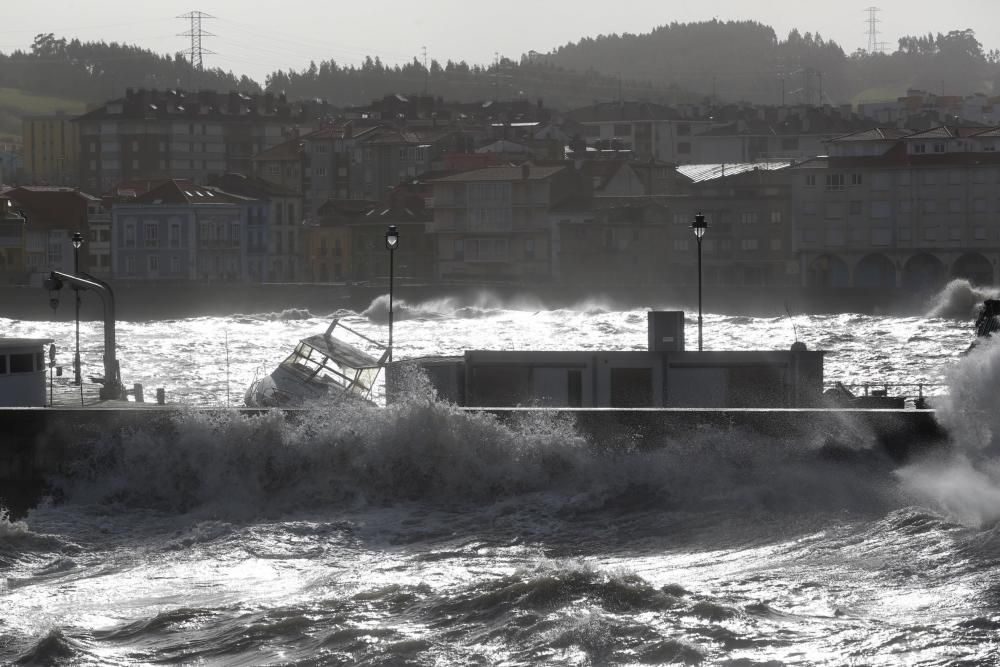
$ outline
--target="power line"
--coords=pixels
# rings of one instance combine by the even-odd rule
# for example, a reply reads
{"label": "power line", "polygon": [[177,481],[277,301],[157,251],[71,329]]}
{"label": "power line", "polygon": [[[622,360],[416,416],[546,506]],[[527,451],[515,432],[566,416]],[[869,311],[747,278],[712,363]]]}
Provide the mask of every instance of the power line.
{"label": "power line", "polygon": [[880,51],[880,43],[878,39],[879,32],[876,25],[881,21],[877,18],[877,14],[881,11],[879,7],[871,6],[865,10],[868,14],[868,18],[866,22],[868,26],[868,53],[873,54]]}
{"label": "power line", "polygon": [[203,19],[213,19],[215,17],[200,11],[195,10],[183,15],[176,17],[190,21],[190,30],[178,36],[188,36],[191,40],[191,44],[190,48],[181,52],[189,55],[189,60],[194,70],[203,71],[203,57],[204,53],[213,54],[212,51],[204,49],[202,45],[202,41],[203,37],[215,36],[212,33],[204,31],[201,24]]}

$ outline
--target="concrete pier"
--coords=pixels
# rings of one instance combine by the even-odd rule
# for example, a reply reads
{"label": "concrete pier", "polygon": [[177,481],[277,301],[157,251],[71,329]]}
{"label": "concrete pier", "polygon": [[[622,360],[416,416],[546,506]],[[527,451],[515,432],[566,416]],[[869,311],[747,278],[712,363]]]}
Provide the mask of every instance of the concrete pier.
{"label": "concrete pier", "polygon": [[[800,409],[522,408],[464,408],[471,412],[489,412],[504,421],[544,414],[571,418],[594,446],[602,449],[629,450],[662,447],[700,432],[725,431],[800,441],[806,446],[830,446],[847,451],[853,449],[880,450],[896,461],[947,441],[931,410]],[[80,465],[92,466],[92,444],[132,428],[168,433],[176,430],[176,417],[189,412],[217,413],[235,410],[249,418],[263,411],[250,409],[202,408],[111,403],[108,407],[60,408],[0,408],[0,504],[19,517],[51,491],[50,481],[59,477],[71,477]],[[288,410],[289,419],[309,419],[310,410]]]}

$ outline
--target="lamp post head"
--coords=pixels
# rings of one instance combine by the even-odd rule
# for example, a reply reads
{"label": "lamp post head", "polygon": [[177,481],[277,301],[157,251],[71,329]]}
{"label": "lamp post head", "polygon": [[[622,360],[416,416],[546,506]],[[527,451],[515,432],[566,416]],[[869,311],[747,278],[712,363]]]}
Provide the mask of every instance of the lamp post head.
{"label": "lamp post head", "polygon": [[708,224],[703,214],[699,213],[695,215],[694,220],[691,225],[691,228],[694,232],[695,236],[699,239],[703,237],[708,227]]}
{"label": "lamp post head", "polygon": [[399,235],[396,225],[390,225],[385,235],[386,248],[391,251],[393,251],[397,248],[399,241]]}
{"label": "lamp post head", "polygon": [[83,240],[82,234],[79,232],[75,232],[72,238],[72,244],[74,249],[78,249],[82,246]]}

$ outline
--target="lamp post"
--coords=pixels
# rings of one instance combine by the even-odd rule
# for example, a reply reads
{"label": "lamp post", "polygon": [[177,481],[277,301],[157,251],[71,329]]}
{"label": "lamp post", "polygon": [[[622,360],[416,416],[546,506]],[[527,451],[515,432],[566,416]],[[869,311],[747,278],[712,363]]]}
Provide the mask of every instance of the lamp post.
{"label": "lamp post", "polygon": [[394,272],[394,252],[398,246],[399,240],[398,230],[396,225],[390,225],[387,230],[385,236],[385,243],[390,255],[389,270],[389,319],[388,360],[391,364],[393,356],[393,294]]}
{"label": "lamp post", "polygon": [[[74,384],[78,386],[82,386],[80,356],[80,337],[79,333],[80,317],[80,296],[79,291],[74,285],[75,299],[76,348],[74,363]],[[79,251],[83,242],[83,238],[80,232],[75,232],[72,238],[72,243],[74,250],[74,273],[76,276],[79,272]]]}
{"label": "lamp post", "polygon": [[702,239],[708,227],[708,225],[703,214],[697,213],[691,226],[697,240],[698,292],[698,348],[699,352],[703,351],[703,343],[702,330],[703,326],[702,307]]}

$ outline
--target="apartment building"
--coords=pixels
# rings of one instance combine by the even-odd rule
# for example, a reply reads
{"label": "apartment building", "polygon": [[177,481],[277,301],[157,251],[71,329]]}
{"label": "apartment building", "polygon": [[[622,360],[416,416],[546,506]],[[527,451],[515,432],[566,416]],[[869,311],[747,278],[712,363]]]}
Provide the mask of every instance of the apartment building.
{"label": "apartment building", "polygon": [[432,180],[434,214],[430,232],[435,241],[436,276],[445,279],[520,281],[550,281],[557,273],[554,257],[553,237],[550,216],[555,207],[583,194],[586,187],[572,163],[542,166],[525,163],[519,166],[495,166]]}
{"label": "apartment building", "polygon": [[204,184],[210,176],[229,172],[252,173],[252,156],[284,141],[287,133],[297,127],[315,125],[330,110],[323,102],[289,103],[283,95],[247,95],[236,92],[225,94],[209,91],[190,93],[178,90],[129,90],[125,95],[75,119],[79,133],[80,184],[82,188],[95,192],[106,192],[124,180],[156,178],[176,178]]}
{"label": "apartment building", "polygon": [[133,199],[114,202],[112,209],[112,274],[119,279],[144,280],[189,280],[242,282],[261,280],[267,273],[267,203],[187,181],[171,179]]}
{"label": "apartment building", "polygon": [[940,126],[920,133],[892,128],[876,128],[839,137],[829,142],[829,156],[807,161],[792,168],[795,241],[803,285],[829,287],[899,287],[915,290],[935,289],[952,277],[963,277],[980,284],[997,284],[1000,259],[1000,199],[995,195],[1000,181],[1000,128]]}
{"label": "apartment building", "polygon": [[[229,195],[238,195],[257,203],[251,207],[249,240],[257,244],[248,248],[251,280],[274,282],[295,282],[304,279],[305,273],[303,262],[303,198],[301,194],[284,188],[260,178],[248,177],[241,174],[227,174],[213,180],[211,184]],[[262,214],[254,216],[254,210]]]}
{"label": "apartment building", "polygon": [[77,184],[79,176],[79,126],[72,121],[72,116],[64,113],[57,113],[50,115],[31,115],[22,117],[23,165],[23,172],[27,183],[39,185],[56,185],[67,186]]}
{"label": "apartment building", "polygon": [[8,210],[17,209],[26,220],[23,227],[23,274],[12,278],[17,282],[29,281],[40,284],[43,278],[52,270],[72,272],[77,261],[81,270],[88,271],[92,268],[87,248],[83,247],[75,252],[72,243],[72,236],[79,231],[85,241],[90,235],[88,213],[100,204],[99,200],[74,188],[54,186],[22,186],[5,191],[2,196],[9,202]]}

